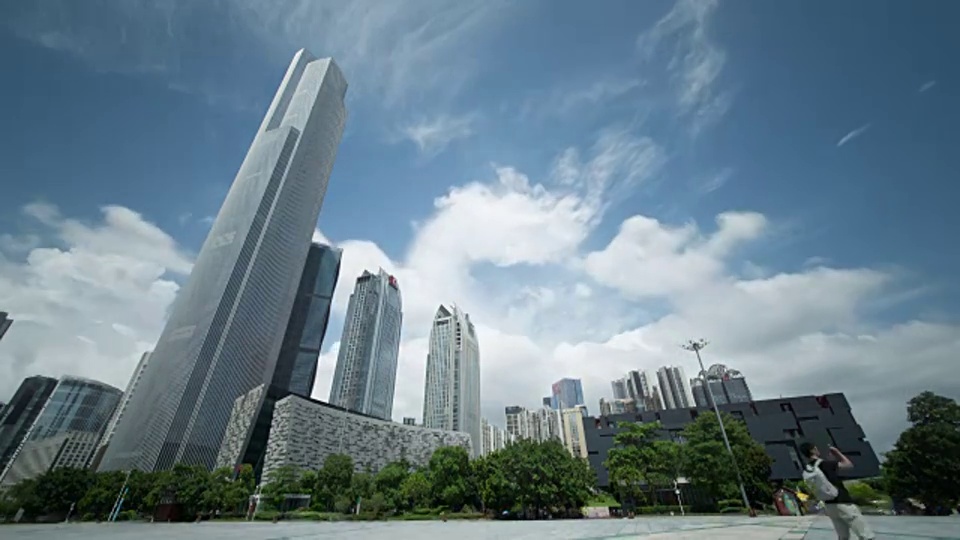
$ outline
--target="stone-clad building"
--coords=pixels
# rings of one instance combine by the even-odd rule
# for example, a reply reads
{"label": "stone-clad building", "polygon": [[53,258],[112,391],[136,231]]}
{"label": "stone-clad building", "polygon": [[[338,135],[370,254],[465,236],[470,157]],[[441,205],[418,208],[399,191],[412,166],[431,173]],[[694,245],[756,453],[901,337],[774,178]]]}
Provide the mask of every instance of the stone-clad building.
{"label": "stone-clad building", "polygon": [[[772,462],[771,480],[801,479],[802,464],[798,449],[799,443],[809,440],[825,450],[827,446],[835,446],[845,453],[856,466],[844,475],[851,478],[865,478],[879,475],[879,460],[863,431],[854,418],[848,401],[841,392],[819,396],[807,396],[718,405],[720,410],[744,421],[752,437],[763,445]],[[608,486],[608,474],[603,464],[618,432],[618,422],[661,422],[663,430],[661,437],[679,441],[683,428],[701,414],[714,414],[710,408],[684,408],[668,410],[584,418],[584,428],[589,463],[597,474],[599,487]]]}
{"label": "stone-clad building", "polygon": [[[328,456],[334,454],[346,454],[352,458],[356,469],[376,471],[391,462],[404,459],[417,466],[426,465],[435,450],[445,446],[461,446],[469,452],[472,448],[470,434],[405,425],[353,412],[318,401],[295,395],[291,395],[276,402],[263,468],[263,478],[268,479],[273,471],[283,466],[291,465],[303,469],[319,469]],[[231,446],[225,440],[224,447]]]}

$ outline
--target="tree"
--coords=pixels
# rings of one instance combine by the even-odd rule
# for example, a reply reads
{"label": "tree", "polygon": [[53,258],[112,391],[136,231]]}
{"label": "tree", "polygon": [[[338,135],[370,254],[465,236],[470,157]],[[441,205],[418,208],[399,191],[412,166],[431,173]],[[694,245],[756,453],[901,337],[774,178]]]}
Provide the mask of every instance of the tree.
{"label": "tree", "polygon": [[98,519],[106,519],[113,508],[127,474],[119,470],[96,474],[93,485],[85,494],[78,503],[78,510],[80,514],[91,514]]}
{"label": "tree", "polygon": [[464,448],[455,446],[437,448],[431,457],[428,467],[436,501],[453,511],[459,511],[472,495],[472,481],[469,455]]}
{"label": "tree", "polygon": [[255,476],[253,468],[250,464],[242,464],[234,480],[226,488],[223,500],[223,508],[231,512],[236,512],[243,513],[251,496],[255,490]]}
{"label": "tree", "polygon": [[628,502],[634,504],[645,499],[644,488],[649,489],[651,499],[656,484],[666,469],[665,458],[658,455],[658,451],[666,451],[667,447],[655,445],[661,427],[658,422],[646,423],[637,423],[623,422],[618,426],[620,430],[614,437],[614,447],[608,453],[606,464],[611,484],[620,495],[621,503]]}
{"label": "tree", "polygon": [[354,465],[352,460],[349,456],[342,454],[332,454],[326,458],[322,467],[317,473],[315,488],[312,490],[314,499],[313,507],[325,511],[334,510],[335,503],[338,496],[347,494],[351,487],[354,473]]}
{"label": "tree", "polygon": [[936,507],[954,508],[960,500],[960,462],[956,456],[960,455],[960,408],[955,400],[924,391],[910,400],[907,407],[908,419],[912,425],[900,435],[893,449],[886,454],[883,466],[883,478],[891,496],[898,499],[917,498],[932,513]]}
{"label": "tree", "polygon": [[290,465],[286,465],[280,467],[273,471],[269,478],[270,482],[263,486],[262,495],[265,501],[275,509],[279,510],[283,510],[287,494],[294,494],[299,492],[301,471],[296,466]]}
{"label": "tree", "polygon": [[152,479],[150,492],[146,496],[146,504],[151,507],[155,507],[166,495],[174,495],[177,504],[181,505],[183,516],[192,516],[204,509],[204,498],[210,488],[211,475],[203,466],[195,465],[176,464],[172,470],[155,473]]}
{"label": "tree", "polygon": [[407,476],[401,484],[401,492],[405,504],[403,506],[409,508],[416,508],[429,506],[431,502],[430,497],[431,497],[432,487],[427,475],[422,471],[415,471]]}
{"label": "tree", "polygon": [[[705,413],[699,415],[694,422],[686,426],[682,435],[685,440],[682,449],[684,468],[687,478],[710,493],[716,499],[740,499],[736,473],[723,441],[716,415]],[[762,446],[751,437],[744,423],[726,413],[721,413],[728,438],[750,501],[767,501],[771,498],[770,473],[771,460]]]}
{"label": "tree", "polygon": [[80,501],[95,482],[95,476],[93,472],[86,469],[66,468],[56,468],[37,477],[35,493],[44,513],[51,514],[67,514],[71,507]]}
{"label": "tree", "polygon": [[871,503],[880,497],[873,488],[865,482],[854,481],[852,482],[846,482],[846,488],[856,504],[864,506],[873,504]]}
{"label": "tree", "polygon": [[374,479],[374,487],[377,492],[383,495],[385,504],[383,508],[388,509],[404,508],[405,502],[403,494],[401,490],[403,483],[410,474],[410,464],[405,460],[401,460],[389,464],[382,468],[376,475]]}

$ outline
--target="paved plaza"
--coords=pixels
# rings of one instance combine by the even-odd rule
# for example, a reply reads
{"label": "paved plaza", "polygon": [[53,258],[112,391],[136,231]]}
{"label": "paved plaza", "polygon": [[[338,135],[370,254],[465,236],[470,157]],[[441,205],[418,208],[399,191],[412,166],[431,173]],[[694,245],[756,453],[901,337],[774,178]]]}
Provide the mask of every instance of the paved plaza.
{"label": "paved plaza", "polygon": [[[138,540],[168,540],[201,538],[205,540],[413,540],[430,539],[479,540],[594,540],[642,538],[646,540],[831,540],[836,538],[826,518],[778,518],[708,517],[686,518],[651,517],[631,519],[542,521],[532,522],[460,521],[440,522],[325,522],[246,523],[156,524],[134,523],[0,526],[0,536],[5,540],[108,540],[134,538]],[[869,517],[879,539],[912,540],[960,540],[960,518]]]}

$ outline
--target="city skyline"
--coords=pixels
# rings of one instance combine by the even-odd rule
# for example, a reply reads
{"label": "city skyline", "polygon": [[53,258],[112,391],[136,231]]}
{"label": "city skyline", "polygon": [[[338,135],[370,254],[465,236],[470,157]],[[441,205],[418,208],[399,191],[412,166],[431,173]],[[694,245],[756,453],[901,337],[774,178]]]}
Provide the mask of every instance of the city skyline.
{"label": "city skyline", "polygon": [[184,285],[177,296],[136,392],[132,396],[101,461],[101,470],[166,470],[179,463],[214,466],[235,400],[259,384],[272,379],[317,220],[346,120],[345,97],[347,83],[333,59],[317,59],[302,49],[292,59]]}

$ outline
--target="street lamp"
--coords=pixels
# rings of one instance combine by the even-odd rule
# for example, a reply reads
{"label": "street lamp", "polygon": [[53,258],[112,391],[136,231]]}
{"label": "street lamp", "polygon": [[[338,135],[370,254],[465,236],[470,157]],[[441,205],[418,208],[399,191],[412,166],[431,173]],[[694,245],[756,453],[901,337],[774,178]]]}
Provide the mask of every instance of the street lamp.
{"label": "street lamp", "polygon": [[706,370],[699,352],[708,345],[707,341],[702,338],[696,341],[691,340],[680,346],[684,349],[695,353],[700,367],[701,375],[704,379],[704,386],[706,387],[707,395],[716,415],[724,442],[734,468],[745,508],[752,514],[751,507],[744,486],[740,470],[730,444],[721,415],[709,383],[706,378]]}

